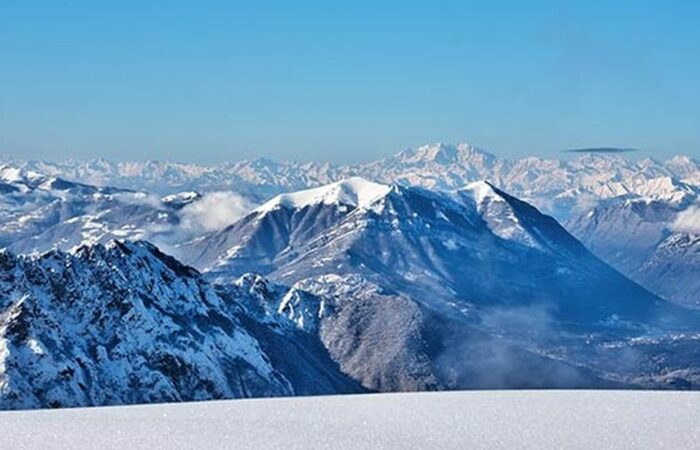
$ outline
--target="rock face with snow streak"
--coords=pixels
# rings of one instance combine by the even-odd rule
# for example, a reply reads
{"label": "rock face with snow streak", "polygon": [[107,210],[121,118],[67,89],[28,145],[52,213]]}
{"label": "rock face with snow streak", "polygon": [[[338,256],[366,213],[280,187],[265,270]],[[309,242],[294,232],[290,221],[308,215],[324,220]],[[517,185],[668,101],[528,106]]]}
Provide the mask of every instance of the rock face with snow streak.
{"label": "rock face with snow streak", "polygon": [[700,308],[700,259],[700,234],[675,232],[663,239],[655,248],[653,252],[644,262],[635,275],[644,286],[677,303],[694,308]]}
{"label": "rock face with snow streak", "polygon": [[[6,252],[0,254],[0,409],[79,406],[285,395],[361,391],[336,371],[323,354],[299,359],[298,364],[305,368],[305,376],[316,380],[316,384],[302,378],[281,363],[277,369],[263,347],[270,347],[273,338],[255,328],[247,309],[253,301],[251,291],[240,289],[218,293],[193,269],[183,265],[148,243],[114,243],[84,247],[71,254],[50,252],[38,257],[18,257]],[[291,334],[277,334],[279,343],[289,342]]]}

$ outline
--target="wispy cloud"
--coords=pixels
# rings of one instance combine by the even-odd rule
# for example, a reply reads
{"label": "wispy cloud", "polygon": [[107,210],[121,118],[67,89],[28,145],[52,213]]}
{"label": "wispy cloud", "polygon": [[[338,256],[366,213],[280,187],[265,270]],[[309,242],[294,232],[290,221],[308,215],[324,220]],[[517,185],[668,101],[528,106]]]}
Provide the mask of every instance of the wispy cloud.
{"label": "wispy cloud", "polygon": [[182,225],[185,229],[208,232],[223,228],[231,224],[246,213],[251,210],[253,206],[244,198],[232,192],[212,192],[206,194],[199,200],[184,207],[181,212]]}
{"label": "wispy cloud", "polygon": [[692,206],[687,209],[679,213],[670,228],[674,231],[678,232],[694,234],[700,234],[700,207],[696,206]]}

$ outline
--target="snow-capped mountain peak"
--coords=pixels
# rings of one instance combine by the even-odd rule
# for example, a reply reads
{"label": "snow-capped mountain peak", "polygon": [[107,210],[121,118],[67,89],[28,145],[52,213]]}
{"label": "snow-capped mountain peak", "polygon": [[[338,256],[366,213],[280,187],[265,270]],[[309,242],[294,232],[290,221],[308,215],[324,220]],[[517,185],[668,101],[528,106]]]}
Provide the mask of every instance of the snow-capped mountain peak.
{"label": "snow-capped mountain peak", "polygon": [[44,178],[43,175],[36,172],[4,164],[0,168],[0,180],[7,183],[26,183],[32,181],[36,181]]}
{"label": "snow-capped mountain peak", "polygon": [[456,199],[461,203],[475,210],[492,233],[503,239],[543,251],[552,251],[560,253],[579,252],[579,245],[550,217],[543,214],[532,206],[502,191],[487,181],[475,181],[456,191]]}
{"label": "snow-capped mountain peak", "polygon": [[697,175],[698,165],[696,161],[692,158],[688,156],[682,155],[677,155],[665,162],[666,167],[673,173],[683,178],[690,176]]}
{"label": "snow-capped mountain peak", "polygon": [[461,143],[456,145],[441,143],[435,143],[422,146],[414,150],[407,150],[397,155],[397,157],[403,164],[415,164],[424,165],[426,164],[447,166],[460,163],[480,160],[484,162],[496,160],[495,156],[476,147],[467,143]]}
{"label": "snow-capped mountain peak", "polygon": [[505,201],[504,198],[496,188],[489,182],[484,180],[480,180],[468,184],[463,188],[458,191],[462,193],[470,195],[474,200],[478,208],[481,209],[488,203],[494,201],[501,202]]}
{"label": "snow-capped mountain peak", "polygon": [[391,186],[372,182],[359,177],[352,177],[325,186],[279,195],[255,209],[254,212],[265,213],[282,207],[290,209],[302,209],[306,207],[319,204],[351,206],[357,208],[364,208],[390,192]]}
{"label": "snow-capped mountain peak", "polygon": [[150,191],[162,195],[194,190],[203,194],[213,191],[232,190],[257,204],[278,194],[312,188],[356,176],[386,184],[416,185],[431,189],[451,191],[475,180],[488,179],[497,187],[533,204],[563,222],[587,211],[602,201],[621,195],[641,196],[667,200],[670,192],[662,191],[662,198],[648,187],[646,181],[664,177],[671,177],[693,186],[700,186],[700,166],[690,158],[681,156],[667,161],[656,161],[649,158],[636,160],[616,154],[584,154],[571,159],[529,157],[513,160],[498,157],[468,143],[449,144],[436,143],[406,150],[380,160],[356,165],[337,165],[325,162],[277,162],[263,159],[225,163],[214,166],[201,166],[171,162],[143,162],[71,161],[60,163],[29,161],[14,161],[11,165],[45,174],[88,184]]}
{"label": "snow-capped mountain peak", "polygon": [[43,184],[51,181],[51,179],[47,179],[47,177],[37,172],[6,164],[2,164],[0,167],[0,182],[6,185],[10,185],[15,190],[25,191],[32,190]]}
{"label": "snow-capped mountain peak", "polygon": [[659,177],[641,180],[634,184],[634,193],[648,199],[655,199],[665,201],[672,203],[679,204],[697,197],[699,189],[691,186],[670,176]]}

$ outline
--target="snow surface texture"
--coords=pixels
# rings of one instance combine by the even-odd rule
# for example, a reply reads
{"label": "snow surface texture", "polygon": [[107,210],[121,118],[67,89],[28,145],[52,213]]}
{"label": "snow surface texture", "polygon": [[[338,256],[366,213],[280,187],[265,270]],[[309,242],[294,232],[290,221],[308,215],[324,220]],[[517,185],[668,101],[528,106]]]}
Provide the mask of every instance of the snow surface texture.
{"label": "snow surface texture", "polygon": [[129,448],[138,449],[169,448],[305,449],[314,448],[425,448],[454,449],[471,448],[498,449],[526,448],[611,449],[642,448],[696,448],[700,439],[700,393],[593,391],[485,391],[464,392],[344,396],[257,400],[242,400],[180,404],[0,413],[0,430],[5,448]]}

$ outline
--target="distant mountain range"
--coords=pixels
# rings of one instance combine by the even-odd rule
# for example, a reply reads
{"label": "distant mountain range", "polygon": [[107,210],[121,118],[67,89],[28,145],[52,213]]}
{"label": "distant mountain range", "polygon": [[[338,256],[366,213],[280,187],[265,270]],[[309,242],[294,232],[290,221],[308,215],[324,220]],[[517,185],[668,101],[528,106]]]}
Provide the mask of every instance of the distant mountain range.
{"label": "distant mountain range", "polygon": [[700,164],[685,156],[677,156],[667,161],[660,162],[647,158],[636,161],[625,159],[623,154],[585,153],[570,159],[555,159],[528,157],[517,160],[504,159],[468,144],[431,144],[412,150],[403,151],[393,156],[368,163],[353,165],[338,165],[315,162],[277,162],[265,158],[207,166],[159,161],[117,163],[101,160],[54,163],[43,161],[8,161],[13,167],[88,184],[148,191],[163,194],[189,190],[204,192],[216,190],[233,190],[261,202],[280,193],[319,186],[355,176],[387,184],[395,183],[444,190],[457,189],[472,181],[486,180],[561,220],[586,209],[599,200],[627,195],[651,197],[663,200],[677,201],[687,192],[697,193],[700,182]]}
{"label": "distant mountain range", "polygon": [[468,145],[434,144],[379,161],[355,166],[258,160],[207,167],[175,163],[13,162],[0,166],[0,248],[0,404],[0,408],[28,408],[287,395],[470,388],[573,387],[697,388],[700,384],[700,312],[682,307],[700,305],[700,215],[698,208],[700,167],[690,158],[678,157],[661,163],[650,160],[629,161],[616,154],[586,154],[570,160],[524,159],[510,162]]}

